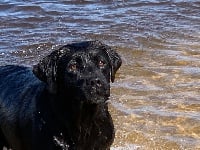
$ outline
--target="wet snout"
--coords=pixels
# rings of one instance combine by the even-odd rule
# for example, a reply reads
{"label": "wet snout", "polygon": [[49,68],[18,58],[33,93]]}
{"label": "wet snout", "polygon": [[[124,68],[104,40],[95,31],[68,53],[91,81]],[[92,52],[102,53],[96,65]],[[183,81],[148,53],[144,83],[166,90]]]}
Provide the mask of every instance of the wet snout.
{"label": "wet snout", "polygon": [[93,87],[91,88],[100,89],[103,85],[102,81],[98,78],[92,78],[90,79],[86,79],[86,83],[87,85]]}
{"label": "wet snout", "polygon": [[82,79],[82,89],[84,96],[86,100],[94,103],[105,102],[108,98],[110,95],[110,87],[109,83],[107,83],[106,79],[96,76],[97,77],[92,76],[94,77],[86,77]]}

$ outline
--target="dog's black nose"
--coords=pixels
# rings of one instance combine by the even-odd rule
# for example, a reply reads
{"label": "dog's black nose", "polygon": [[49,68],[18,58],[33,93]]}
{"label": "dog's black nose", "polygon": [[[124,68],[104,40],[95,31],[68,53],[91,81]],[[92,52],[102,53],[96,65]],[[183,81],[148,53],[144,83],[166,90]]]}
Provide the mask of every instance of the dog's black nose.
{"label": "dog's black nose", "polygon": [[90,81],[90,85],[93,87],[101,87],[102,85],[102,83],[100,79],[96,78],[95,79],[91,79]]}

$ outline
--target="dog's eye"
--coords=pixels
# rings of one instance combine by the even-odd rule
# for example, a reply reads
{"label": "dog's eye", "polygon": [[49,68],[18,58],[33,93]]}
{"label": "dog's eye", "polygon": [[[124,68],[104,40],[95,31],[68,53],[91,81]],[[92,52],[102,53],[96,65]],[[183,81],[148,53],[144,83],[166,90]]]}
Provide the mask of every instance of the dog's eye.
{"label": "dog's eye", "polygon": [[70,64],[69,66],[69,70],[72,71],[76,71],[77,70],[77,66],[74,62],[74,64]]}
{"label": "dog's eye", "polygon": [[105,66],[105,62],[101,60],[98,62],[98,66],[101,68],[103,68]]}

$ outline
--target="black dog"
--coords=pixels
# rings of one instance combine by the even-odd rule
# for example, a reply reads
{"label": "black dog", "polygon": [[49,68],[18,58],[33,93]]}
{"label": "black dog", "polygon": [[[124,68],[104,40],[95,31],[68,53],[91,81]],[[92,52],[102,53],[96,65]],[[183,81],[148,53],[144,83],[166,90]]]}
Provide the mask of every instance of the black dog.
{"label": "black dog", "polygon": [[110,95],[110,79],[113,83],[115,74],[118,69],[121,65],[121,60],[118,54],[109,47],[97,41],[84,42],[71,44],[62,47],[58,50],[54,51],[33,67],[33,72],[31,68],[19,66],[6,66],[0,67],[0,150],[5,146],[14,150],[59,150],[63,149],[76,150],[106,150],[110,148],[114,138],[114,128],[111,116],[108,111],[107,101]]}

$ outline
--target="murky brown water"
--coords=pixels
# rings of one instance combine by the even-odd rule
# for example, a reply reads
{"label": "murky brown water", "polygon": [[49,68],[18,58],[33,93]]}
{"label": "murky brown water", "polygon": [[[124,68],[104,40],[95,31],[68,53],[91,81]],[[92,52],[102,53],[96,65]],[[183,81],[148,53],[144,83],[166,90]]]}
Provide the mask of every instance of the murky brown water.
{"label": "murky brown water", "polygon": [[66,0],[49,1],[41,0],[37,1],[31,0],[26,1],[20,0],[4,0],[0,2],[0,65],[9,64],[18,64],[31,65],[37,63],[38,60],[48,53],[61,45],[77,41],[96,39],[115,47],[122,57],[123,61],[123,65],[117,75],[116,81],[112,86],[112,94],[110,108],[114,121],[116,129],[116,137],[113,145],[112,150],[130,150],[134,149],[141,150],[195,150],[200,149],[200,2],[197,0],[186,1],[176,0],[146,0],[133,1],[119,0],[99,0],[95,2],[90,0],[85,1],[81,0],[76,0],[72,1]]}

